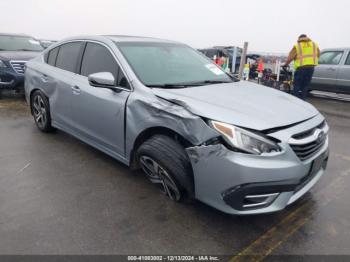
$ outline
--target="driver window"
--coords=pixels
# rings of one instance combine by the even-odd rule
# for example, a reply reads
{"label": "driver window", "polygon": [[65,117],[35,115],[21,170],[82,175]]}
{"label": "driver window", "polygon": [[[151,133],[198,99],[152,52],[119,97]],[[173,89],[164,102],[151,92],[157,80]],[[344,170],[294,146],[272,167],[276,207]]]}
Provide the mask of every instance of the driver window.
{"label": "driver window", "polygon": [[117,63],[114,57],[108,49],[100,44],[88,42],[86,46],[82,60],[81,71],[81,75],[86,76],[94,73],[103,72],[108,72],[112,73],[116,81],[115,85],[122,87],[129,88],[128,82],[124,74]]}
{"label": "driver window", "polygon": [[112,73],[115,79],[118,80],[118,75],[119,67],[115,59],[108,49],[100,44],[92,43],[87,43],[82,60],[81,71],[81,75],[86,76],[94,73],[103,72],[108,72]]}

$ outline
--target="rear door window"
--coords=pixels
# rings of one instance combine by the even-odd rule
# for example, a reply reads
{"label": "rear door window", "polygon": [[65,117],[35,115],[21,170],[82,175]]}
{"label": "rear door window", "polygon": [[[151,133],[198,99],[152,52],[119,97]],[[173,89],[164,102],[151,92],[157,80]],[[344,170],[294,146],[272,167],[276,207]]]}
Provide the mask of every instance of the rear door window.
{"label": "rear door window", "polygon": [[81,70],[81,75],[87,76],[94,73],[103,72],[108,72],[112,73],[115,79],[118,80],[118,75],[119,67],[115,59],[109,50],[105,47],[99,44],[95,43],[87,43],[86,49],[85,49],[82,61]]}
{"label": "rear door window", "polygon": [[340,62],[343,55],[343,51],[326,51],[321,54],[319,60],[319,64],[334,65],[338,65]]}
{"label": "rear door window", "polygon": [[60,46],[56,61],[56,67],[65,70],[76,73],[77,71],[77,67],[82,48],[83,42],[72,42],[70,43],[64,44]]}
{"label": "rear door window", "polygon": [[57,56],[59,48],[60,47],[57,47],[55,48],[50,51],[49,50],[48,56],[47,63],[52,66],[55,66]]}

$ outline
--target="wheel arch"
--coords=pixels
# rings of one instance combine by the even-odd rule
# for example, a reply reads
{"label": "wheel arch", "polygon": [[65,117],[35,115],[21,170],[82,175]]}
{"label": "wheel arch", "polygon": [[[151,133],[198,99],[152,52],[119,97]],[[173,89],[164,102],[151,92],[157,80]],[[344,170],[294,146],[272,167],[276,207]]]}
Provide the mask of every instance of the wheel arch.
{"label": "wheel arch", "polygon": [[34,89],[30,90],[29,96],[30,108],[31,113],[33,116],[33,112],[31,104],[32,100],[32,97],[35,92],[38,91],[42,92],[46,97],[48,100],[50,105],[49,97],[44,91],[39,88],[32,88]]}
{"label": "wheel arch", "polygon": [[[138,162],[137,153],[138,149],[142,144],[153,136],[157,135],[161,135],[166,136],[173,139],[181,145],[184,149],[186,155],[187,155],[186,148],[194,146],[190,141],[174,130],[170,128],[161,126],[151,127],[145,130],[139,134],[134,143],[134,146],[131,151],[130,158],[130,165],[129,165],[132,170],[140,169],[140,165]],[[189,176],[190,182],[187,186],[183,185],[185,187],[187,196],[187,201],[192,202],[195,197],[195,189],[196,191],[195,183],[195,179],[192,164],[188,156],[189,166]]]}
{"label": "wheel arch", "polygon": [[158,127],[151,127],[144,130],[138,135],[133,144],[133,146],[130,153],[130,162],[129,164],[132,169],[137,169],[139,168],[139,164],[137,160],[137,151],[138,149],[142,144],[143,143],[150,138],[155,135],[164,135],[174,139],[176,141],[180,144],[185,148],[193,146],[193,144],[187,139],[182,136],[182,135],[170,128],[161,126],[156,126]]}

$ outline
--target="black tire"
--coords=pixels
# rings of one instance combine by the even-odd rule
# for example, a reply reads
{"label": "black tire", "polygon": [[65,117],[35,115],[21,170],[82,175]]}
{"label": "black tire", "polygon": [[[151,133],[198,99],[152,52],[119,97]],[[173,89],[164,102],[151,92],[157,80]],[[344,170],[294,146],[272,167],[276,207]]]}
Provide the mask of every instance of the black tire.
{"label": "black tire", "polygon": [[40,131],[48,133],[49,132],[53,132],[56,130],[51,124],[51,119],[49,102],[46,96],[39,89],[32,94],[30,104],[34,119],[35,122],[37,126]]}
{"label": "black tire", "polygon": [[[164,135],[154,135],[140,146],[137,152],[137,158],[143,171],[152,182],[160,186],[162,191],[171,199],[177,202],[183,201],[190,202],[194,199],[194,189],[193,174],[191,164],[189,158],[182,145],[181,145],[173,139]],[[166,183],[174,182],[178,192],[172,192],[173,194],[166,189]],[[154,160],[158,166],[159,164],[159,172],[155,175],[150,170],[153,164],[149,163]],[[170,191],[174,189],[169,185]],[[166,178],[170,176],[171,181]],[[167,174],[163,174],[163,169]],[[161,181],[163,178],[163,184]]]}

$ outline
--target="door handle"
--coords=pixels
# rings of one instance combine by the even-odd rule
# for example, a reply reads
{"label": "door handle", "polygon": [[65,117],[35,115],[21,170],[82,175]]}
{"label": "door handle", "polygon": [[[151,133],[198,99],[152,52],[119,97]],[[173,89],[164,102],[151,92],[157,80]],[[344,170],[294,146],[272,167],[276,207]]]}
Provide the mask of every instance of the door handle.
{"label": "door handle", "polygon": [[81,92],[80,88],[79,87],[75,85],[76,86],[72,86],[71,88],[74,94],[80,94]]}
{"label": "door handle", "polygon": [[326,69],[330,71],[335,71],[336,69],[331,67]]}
{"label": "door handle", "polygon": [[43,74],[42,73],[41,78],[44,82],[48,81],[49,77],[47,76],[49,75]]}

